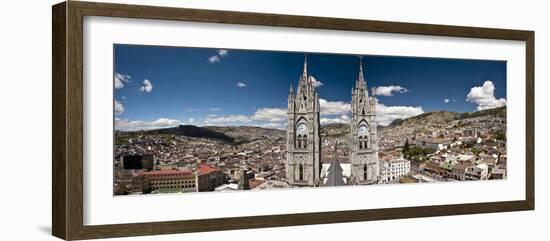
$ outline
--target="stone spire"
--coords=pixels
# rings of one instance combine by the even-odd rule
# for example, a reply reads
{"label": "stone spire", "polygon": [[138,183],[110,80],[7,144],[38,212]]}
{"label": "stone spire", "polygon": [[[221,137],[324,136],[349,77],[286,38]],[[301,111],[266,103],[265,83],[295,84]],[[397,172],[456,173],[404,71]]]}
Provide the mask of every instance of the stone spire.
{"label": "stone spire", "polygon": [[308,73],[307,68],[307,53],[305,53],[304,62],[303,77],[306,77],[306,79],[308,75],[307,71]]}
{"label": "stone spire", "polygon": [[309,79],[307,67],[307,52],[304,56],[304,67],[302,75],[300,78],[297,89],[297,95],[307,95],[312,91],[313,87],[313,85]]}
{"label": "stone spire", "polygon": [[366,83],[364,79],[363,69],[362,60],[362,56],[359,56],[359,76],[356,83],[356,88],[362,88],[366,89]]}

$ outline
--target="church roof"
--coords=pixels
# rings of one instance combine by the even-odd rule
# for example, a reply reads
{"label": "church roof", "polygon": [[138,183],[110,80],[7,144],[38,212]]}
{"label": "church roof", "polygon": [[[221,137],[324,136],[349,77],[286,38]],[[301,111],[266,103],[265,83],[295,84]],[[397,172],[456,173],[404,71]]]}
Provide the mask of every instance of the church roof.
{"label": "church roof", "polygon": [[327,175],[326,179],[327,179],[325,183],[320,185],[323,186],[342,186],[347,185],[345,181],[344,180],[345,178],[343,174],[343,170],[338,160],[333,160],[330,166],[327,171]]}

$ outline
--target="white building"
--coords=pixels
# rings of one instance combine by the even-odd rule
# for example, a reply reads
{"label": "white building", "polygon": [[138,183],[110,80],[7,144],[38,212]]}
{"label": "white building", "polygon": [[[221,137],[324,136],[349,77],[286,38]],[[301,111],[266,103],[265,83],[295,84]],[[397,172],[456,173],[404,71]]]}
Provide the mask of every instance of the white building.
{"label": "white building", "polygon": [[418,147],[424,148],[428,148],[438,150],[444,150],[448,148],[451,143],[451,141],[447,139],[427,138],[420,138],[415,141],[415,145]]}
{"label": "white building", "polygon": [[487,180],[488,178],[488,174],[489,174],[488,172],[489,168],[487,164],[483,163],[480,164],[475,167],[478,168],[480,171],[481,169],[480,175],[482,180]]}
{"label": "white building", "polygon": [[390,182],[402,176],[409,174],[410,170],[410,161],[402,158],[398,158],[400,159],[394,159],[387,161],[382,160],[380,163],[381,168],[380,169],[381,179],[381,183],[385,183]]}

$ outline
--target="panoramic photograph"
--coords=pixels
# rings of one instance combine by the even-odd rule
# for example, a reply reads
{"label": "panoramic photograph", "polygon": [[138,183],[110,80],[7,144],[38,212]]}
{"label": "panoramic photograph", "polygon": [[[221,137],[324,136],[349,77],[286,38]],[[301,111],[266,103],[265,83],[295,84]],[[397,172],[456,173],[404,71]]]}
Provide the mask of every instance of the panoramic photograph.
{"label": "panoramic photograph", "polygon": [[362,185],[417,184],[476,181],[487,181],[507,179],[506,125],[506,61],[323,53],[225,49],[115,44],[113,76],[113,142],[113,194],[120,195],[208,192],[294,188],[315,188]]}

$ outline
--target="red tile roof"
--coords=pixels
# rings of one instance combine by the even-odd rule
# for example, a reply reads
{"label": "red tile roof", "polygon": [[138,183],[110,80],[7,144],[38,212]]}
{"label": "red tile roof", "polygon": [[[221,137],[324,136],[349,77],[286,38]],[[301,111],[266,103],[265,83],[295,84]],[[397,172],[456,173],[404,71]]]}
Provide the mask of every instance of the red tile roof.
{"label": "red tile roof", "polygon": [[263,180],[257,179],[250,179],[249,182],[249,188],[252,189],[253,189],[267,181]]}
{"label": "red tile roof", "polygon": [[144,176],[153,176],[160,175],[158,176],[167,175],[171,175],[182,174],[189,175],[187,174],[192,174],[192,171],[188,170],[182,170],[167,169],[163,170],[157,170],[146,172],[142,172],[137,175]]}
{"label": "red tile roof", "polygon": [[206,164],[201,164],[198,168],[199,175],[201,175],[208,174],[212,172],[216,171],[218,170],[214,167],[210,165]]}

